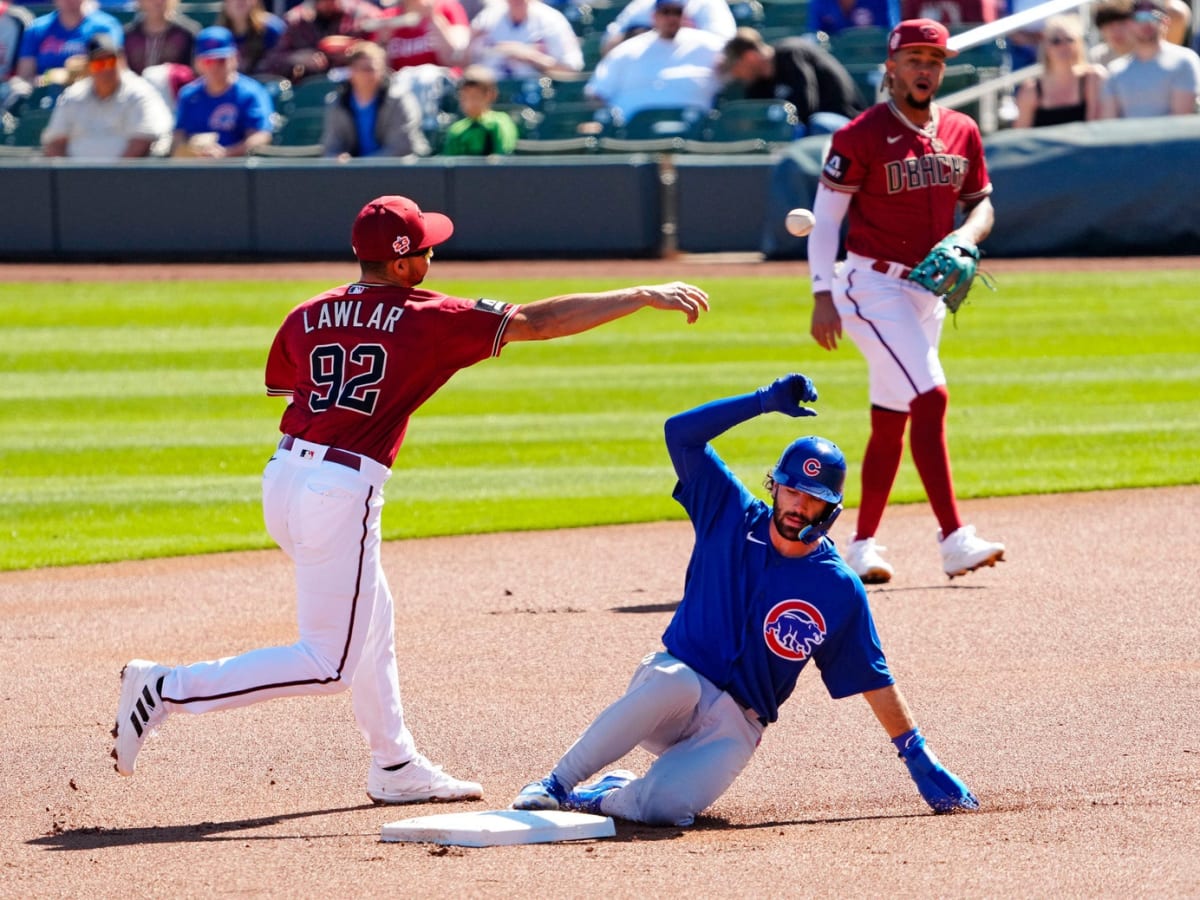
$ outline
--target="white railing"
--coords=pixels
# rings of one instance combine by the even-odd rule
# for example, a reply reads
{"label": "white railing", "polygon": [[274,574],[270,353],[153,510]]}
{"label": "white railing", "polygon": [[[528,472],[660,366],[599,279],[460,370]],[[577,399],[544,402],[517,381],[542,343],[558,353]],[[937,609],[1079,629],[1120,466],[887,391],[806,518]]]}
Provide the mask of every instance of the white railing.
{"label": "white railing", "polygon": [[[1079,9],[1085,21],[1085,33],[1091,31],[1088,13],[1092,0],[1048,0],[1046,2],[990,23],[986,23],[950,37],[949,48],[959,51],[967,50],[1008,35],[1057,14]],[[980,129],[985,135],[999,129],[1002,98],[1010,94],[1013,87],[1027,79],[1041,74],[1043,66],[1039,63],[1014,71],[1005,73],[981,83],[938,98],[938,104],[955,109],[978,100]]]}

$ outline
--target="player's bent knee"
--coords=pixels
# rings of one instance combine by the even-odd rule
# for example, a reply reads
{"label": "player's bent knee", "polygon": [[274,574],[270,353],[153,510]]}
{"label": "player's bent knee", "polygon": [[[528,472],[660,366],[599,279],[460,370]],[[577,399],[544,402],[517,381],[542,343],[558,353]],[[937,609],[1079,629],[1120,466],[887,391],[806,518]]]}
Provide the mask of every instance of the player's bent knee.
{"label": "player's bent knee", "polygon": [[682,662],[677,662],[672,664],[656,666],[649,680],[653,685],[655,691],[664,703],[683,708],[693,707],[700,701],[702,688],[699,677],[692,669]]}

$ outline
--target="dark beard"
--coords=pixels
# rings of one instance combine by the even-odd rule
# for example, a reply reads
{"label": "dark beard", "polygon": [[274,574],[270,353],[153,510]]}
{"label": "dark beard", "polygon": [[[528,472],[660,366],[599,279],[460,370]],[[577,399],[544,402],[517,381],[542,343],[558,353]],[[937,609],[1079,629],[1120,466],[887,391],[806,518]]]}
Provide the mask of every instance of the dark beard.
{"label": "dark beard", "polygon": [[905,98],[907,105],[915,109],[921,110],[925,110],[929,108],[933,100],[933,95],[931,94],[929,98],[920,101],[914,98],[910,92]]}
{"label": "dark beard", "polygon": [[798,527],[793,526],[786,521],[782,512],[776,507],[772,509],[772,518],[777,532],[784,539],[791,542],[800,542],[800,535],[803,530],[812,524],[810,520],[801,515],[800,517],[802,524]]}

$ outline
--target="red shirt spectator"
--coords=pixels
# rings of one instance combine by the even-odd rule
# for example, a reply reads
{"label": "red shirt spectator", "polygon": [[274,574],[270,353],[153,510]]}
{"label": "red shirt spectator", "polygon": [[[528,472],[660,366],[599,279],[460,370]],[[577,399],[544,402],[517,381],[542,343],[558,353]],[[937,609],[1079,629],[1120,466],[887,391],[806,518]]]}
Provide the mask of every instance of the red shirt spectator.
{"label": "red shirt spectator", "polygon": [[402,4],[385,11],[373,39],[384,47],[388,57],[388,64],[393,70],[426,64],[450,67],[457,65],[470,40],[469,18],[463,6],[456,0],[407,0]]}

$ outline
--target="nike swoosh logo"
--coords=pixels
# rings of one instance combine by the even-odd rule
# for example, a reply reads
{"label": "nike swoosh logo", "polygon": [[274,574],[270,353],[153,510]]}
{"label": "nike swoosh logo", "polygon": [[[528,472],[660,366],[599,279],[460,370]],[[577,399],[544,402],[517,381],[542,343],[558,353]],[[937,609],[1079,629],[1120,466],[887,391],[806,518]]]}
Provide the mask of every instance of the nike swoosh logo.
{"label": "nike swoosh logo", "polygon": [[751,531],[746,534],[746,539],[751,542],[765,546],[766,542],[756,538]]}
{"label": "nike swoosh logo", "polygon": [[894,136],[890,136],[887,138],[887,142],[889,145],[895,143],[901,139],[904,135],[898,135]]}

